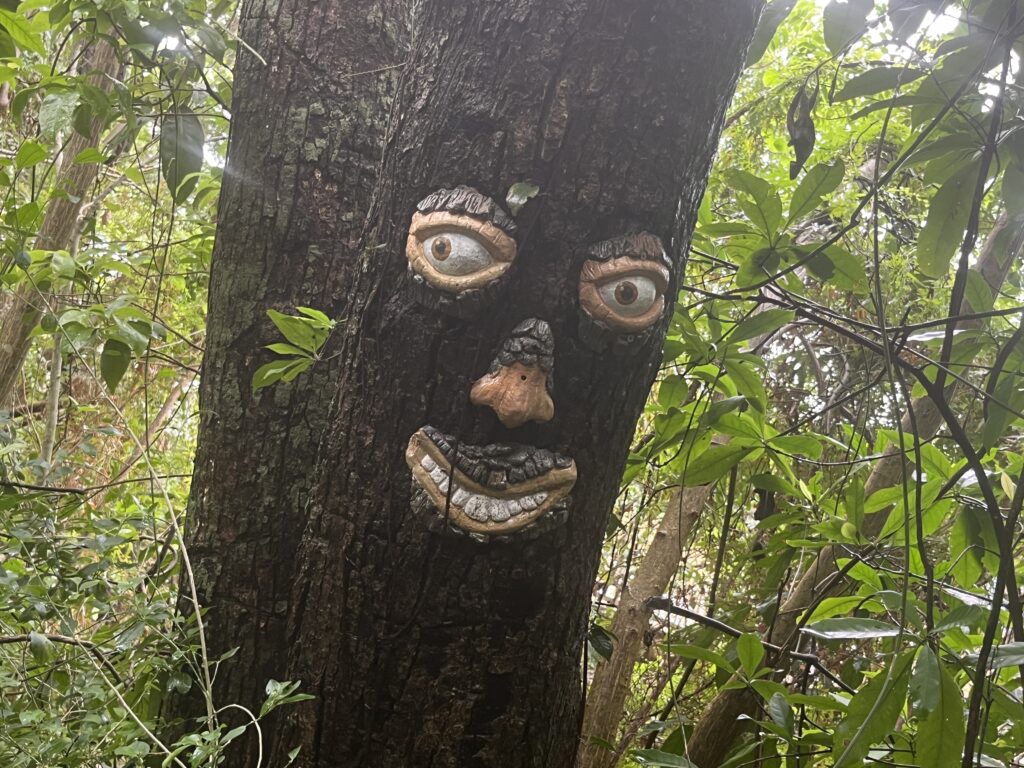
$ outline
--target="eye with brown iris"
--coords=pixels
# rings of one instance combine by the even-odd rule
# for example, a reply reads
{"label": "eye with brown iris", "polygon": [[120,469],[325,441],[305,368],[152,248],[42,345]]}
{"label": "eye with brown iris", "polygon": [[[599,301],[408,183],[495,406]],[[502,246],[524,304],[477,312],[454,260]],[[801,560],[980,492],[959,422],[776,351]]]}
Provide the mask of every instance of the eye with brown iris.
{"label": "eye with brown iris", "polygon": [[635,283],[628,281],[623,281],[616,286],[614,295],[617,301],[623,305],[631,305],[637,300],[639,293]]}
{"label": "eye with brown iris", "polygon": [[440,236],[442,237],[436,237],[431,247],[434,258],[440,261],[446,260],[449,256],[452,250],[450,240],[446,237]]}

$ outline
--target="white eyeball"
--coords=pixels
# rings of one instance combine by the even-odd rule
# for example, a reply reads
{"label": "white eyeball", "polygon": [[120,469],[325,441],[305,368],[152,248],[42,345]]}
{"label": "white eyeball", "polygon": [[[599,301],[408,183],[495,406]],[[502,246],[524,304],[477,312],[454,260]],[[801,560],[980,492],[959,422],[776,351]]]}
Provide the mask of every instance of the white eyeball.
{"label": "white eyeball", "polygon": [[423,240],[423,253],[429,262],[437,271],[446,275],[460,276],[473,274],[485,269],[495,262],[486,246],[470,235],[453,232],[440,232]]}
{"label": "white eyeball", "polygon": [[643,315],[652,307],[659,297],[659,291],[657,286],[651,278],[641,275],[629,275],[611,280],[598,287],[598,292],[604,304],[618,316],[627,317],[635,317]]}

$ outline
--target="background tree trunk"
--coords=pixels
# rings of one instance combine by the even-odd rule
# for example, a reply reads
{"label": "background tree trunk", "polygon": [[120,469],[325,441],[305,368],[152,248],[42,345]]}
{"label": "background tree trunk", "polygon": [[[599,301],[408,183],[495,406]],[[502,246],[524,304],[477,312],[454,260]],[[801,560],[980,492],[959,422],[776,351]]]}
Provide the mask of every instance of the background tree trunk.
{"label": "background tree trunk", "polygon": [[[241,35],[266,61],[241,52],[236,73],[233,130],[211,281],[210,317],[201,394],[203,416],[187,536],[213,655],[241,646],[217,673],[217,701],[257,706],[268,678],[299,679],[316,698],[263,728],[274,764],[299,745],[298,764],[309,766],[482,766],[563,768],[574,761],[581,717],[580,651],[603,532],[633,430],[658,365],[665,323],[620,355],[592,353],[578,338],[577,275],[589,244],[641,229],[660,235],[674,261],[681,265],[720,128],[762,2],[678,0],[351,1],[243,3]],[[579,473],[568,524],[538,536],[485,544],[431,530],[432,511],[413,507],[404,452],[410,436],[427,423],[469,442],[515,441],[548,447],[573,456]],[[518,216],[520,253],[501,294],[475,319],[456,320],[414,303],[406,273],[404,242],[415,202],[440,187],[469,183],[500,202],[510,184],[532,180],[541,192]],[[550,322],[555,338],[554,421],[509,431],[467,397],[511,327],[531,316]],[[316,306],[340,320],[324,362],[296,381],[252,395],[249,382],[275,335],[264,310]],[[254,765],[254,744],[250,741],[230,764]]]}
{"label": "background tree trunk", "polygon": [[[97,163],[74,163],[75,159],[84,149],[98,147],[103,127],[101,120],[93,120],[88,137],[73,130],[62,148],[53,195],[47,204],[43,220],[33,245],[36,250],[71,250],[81,228],[80,214],[100,169]],[[31,343],[31,334],[44,310],[45,298],[40,296],[38,288],[27,280],[22,280],[13,292],[6,296],[0,295],[0,405],[8,404]],[[96,39],[83,54],[81,71],[89,73],[89,84],[107,93],[112,90],[121,68],[115,49],[106,40]]]}

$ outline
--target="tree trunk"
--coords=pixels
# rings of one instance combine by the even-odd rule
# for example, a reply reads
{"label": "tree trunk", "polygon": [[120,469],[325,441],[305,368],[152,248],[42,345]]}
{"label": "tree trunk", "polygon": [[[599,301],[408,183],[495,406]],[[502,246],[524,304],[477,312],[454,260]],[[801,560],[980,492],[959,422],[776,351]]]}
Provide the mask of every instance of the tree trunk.
{"label": "tree trunk", "polygon": [[610,659],[598,662],[588,696],[583,728],[584,739],[579,760],[581,768],[613,768],[616,762],[616,754],[601,742],[615,743],[626,700],[630,690],[633,670],[643,651],[643,637],[649,627],[652,610],[647,605],[648,599],[662,595],[678,569],[684,546],[712,491],[712,485],[677,488],[667,506],[662,520],[632,580],[624,586],[611,630],[616,642]]}
{"label": "tree trunk", "polygon": [[[241,647],[217,672],[217,701],[257,707],[267,678],[296,679],[316,698],[263,725],[272,765],[300,745],[302,766],[482,766],[563,768],[573,763],[580,727],[580,659],[590,595],[606,521],[632,434],[654,375],[683,259],[724,114],[760,8],[760,1],[579,0],[284,2],[243,2],[241,35],[267,62],[242,52],[237,69],[233,127],[211,283],[210,318],[201,394],[203,416],[187,536],[213,656]],[[572,458],[577,476],[566,522],[553,513],[532,530],[484,537],[453,534],[422,477],[414,484],[405,454],[412,436],[428,424],[452,436],[453,463],[475,455],[469,444],[527,443]],[[516,233],[519,254],[499,281],[456,304],[409,275],[405,247],[416,203],[439,189],[469,184],[501,204],[510,185],[529,181],[540,189],[512,221],[468,192],[431,198],[468,219]],[[651,242],[640,231],[660,236],[672,267],[664,309],[649,328],[614,334],[581,308],[583,284],[615,260],[618,248]],[[321,363],[295,381],[252,395],[248,383],[275,335],[264,310],[318,307],[340,321]],[[533,399],[517,399],[519,371],[502,357],[528,348],[538,352],[524,365],[543,368]],[[465,518],[451,520],[465,531],[503,531]],[[256,764],[251,740],[229,764]],[[521,418],[543,419],[546,395],[554,407],[551,421],[519,425]],[[497,354],[486,391],[473,385]]]}
{"label": "tree trunk", "polygon": [[[73,163],[74,159],[85,149],[97,147],[103,128],[102,121],[93,120],[88,137],[73,131],[63,147],[54,192],[60,190],[67,194],[53,194],[46,207],[46,211],[33,248],[44,250],[70,250],[80,228],[79,216],[87,194],[97,178],[100,167],[97,163]],[[31,333],[41,317],[45,302],[38,294],[38,288],[24,279],[0,304],[0,405],[8,403],[31,343]],[[108,93],[112,90],[121,67],[115,49],[106,40],[96,39],[85,54],[81,70],[90,74],[87,80],[90,85]]]}

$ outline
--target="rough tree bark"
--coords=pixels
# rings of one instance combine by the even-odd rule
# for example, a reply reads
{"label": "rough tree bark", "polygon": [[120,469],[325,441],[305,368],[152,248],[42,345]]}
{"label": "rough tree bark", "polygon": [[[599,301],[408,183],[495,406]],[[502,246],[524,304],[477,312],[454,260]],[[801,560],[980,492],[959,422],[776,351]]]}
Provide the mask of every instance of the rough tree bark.
{"label": "rough tree bark", "polygon": [[[749,728],[750,720],[740,716],[756,716],[760,699],[747,688],[735,688],[721,693],[710,703],[697,723],[687,746],[687,756],[700,768],[713,768],[720,765],[741,735]],[[847,547],[827,546],[821,550],[789,591],[779,610],[771,632],[766,641],[791,649],[798,645],[797,624],[802,614],[818,600],[843,588],[844,582],[837,578],[839,560],[851,557]],[[1019,262],[1024,244],[1024,221],[1003,215],[990,232],[975,269],[980,273],[993,296],[998,296],[1012,266]],[[924,441],[933,438],[944,422],[938,408],[929,397],[913,399],[910,407],[914,415],[904,414],[901,425],[910,444],[916,426],[918,440]],[[879,459],[865,482],[865,499],[876,491],[898,484],[909,467],[902,453],[892,450]],[[871,540],[879,535],[891,509],[886,508],[865,518],[863,535]],[[959,322],[958,328],[978,328],[984,324],[979,318]],[[946,388],[946,401],[951,400],[961,386],[955,382]],[[974,312],[966,300],[962,308],[963,315]]]}
{"label": "rough tree bark", "polygon": [[[581,716],[580,652],[602,534],[636,421],[656,370],[669,307],[653,333],[599,354],[581,342],[578,280],[589,245],[641,229],[661,236],[676,267],[667,294],[670,305],[723,117],[761,6],[760,0],[635,0],[472,0],[243,2],[241,35],[267,63],[242,51],[236,72],[234,116],[212,277],[199,444],[187,537],[213,654],[241,647],[217,672],[217,700],[258,707],[267,678],[299,679],[317,697],[263,727],[272,765],[298,745],[303,766],[481,766],[565,768],[575,759]],[[540,533],[484,544],[437,529],[432,510],[413,505],[404,452],[411,435],[427,423],[472,444],[508,441],[542,446],[573,457],[579,474],[567,523]],[[517,216],[519,254],[505,281],[475,316],[458,320],[417,302],[406,269],[404,242],[417,201],[441,187],[469,184],[500,202],[511,184],[531,180],[541,191]],[[513,327],[529,317],[547,321],[554,337],[553,419],[545,424],[504,428],[489,409],[471,404],[468,393]],[[290,311],[295,305],[318,306],[340,321],[322,363],[298,381],[253,395],[248,384],[275,333],[264,315],[268,307]],[[230,765],[255,765],[255,746],[250,740]]]}

